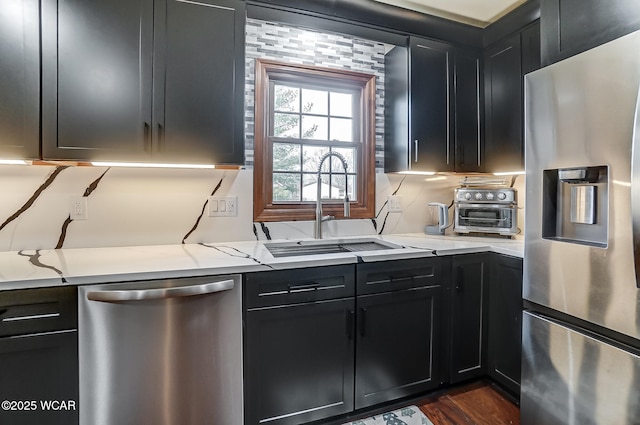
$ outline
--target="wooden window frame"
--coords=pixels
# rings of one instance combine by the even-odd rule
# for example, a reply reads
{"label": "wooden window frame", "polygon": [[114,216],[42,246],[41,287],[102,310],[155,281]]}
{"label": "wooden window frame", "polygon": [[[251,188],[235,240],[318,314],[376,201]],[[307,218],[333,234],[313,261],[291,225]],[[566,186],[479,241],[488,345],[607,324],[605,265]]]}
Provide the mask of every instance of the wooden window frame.
{"label": "wooden window frame", "polygon": [[[327,82],[327,87],[345,87],[359,89],[360,121],[353,124],[359,126],[358,132],[361,137],[362,148],[356,162],[357,188],[357,201],[351,202],[351,218],[373,218],[375,213],[375,95],[376,91],[375,76],[354,71],[296,64],[289,64],[256,58],[255,76],[254,187],[254,222],[261,222],[315,220],[315,201],[274,203],[272,198],[273,172],[272,141],[270,137],[270,85],[272,81],[306,84],[310,81],[317,83]],[[342,201],[326,199],[323,203],[323,213],[344,219]]]}

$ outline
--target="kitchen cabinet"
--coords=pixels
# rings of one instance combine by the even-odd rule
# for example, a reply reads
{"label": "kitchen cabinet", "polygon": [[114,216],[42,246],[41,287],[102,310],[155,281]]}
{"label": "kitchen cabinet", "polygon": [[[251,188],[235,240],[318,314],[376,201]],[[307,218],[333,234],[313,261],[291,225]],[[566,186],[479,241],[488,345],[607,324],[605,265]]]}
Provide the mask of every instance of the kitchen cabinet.
{"label": "kitchen cabinet", "polygon": [[245,396],[245,424],[255,424],[266,422],[281,425],[306,423],[353,411],[354,368],[353,363],[354,341],[355,336],[354,267],[350,265],[245,274],[245,342],[244,346]]}
{"label": "kitchen cabinet", "polygon": [[487,362],[487,345],[488,323],[487,310],[489,298],[489,281],[490,275],[489,258],[488,254],[470,254],[459,256],[454,256],[452,260],[451,303],[451,382],[456,383],[485,375]]}
{"label": "kitchen cabinet", "polygon": [[521,359],[521,341],[522,331],[521,327],[522,313],[522,259],[518,258],[500,255],[494,255],[491,276],[489,294],[489,308],[488,375],[515,395],[519,395],[520,389]]}
{"label": "kitchen cabinet", "polygon": [[495,43],[487,48],[485,52],[485,119],[486,123],[485,152],[486,161],[485,172],[504,172],[524,170],[524,90],[523,77],[525,73],[538,69],[540,64],[539,23],[535,23],[525,29]]}
{"label": "kitchen cabinet", "polygon": [[445,286],[448,278],[443,264],[445,260],[433,258],[393,261],[357,265],[357,313],[355,403],[357,409],[421,393],[441,386],[443,352],[445,348],[441,342],[444,312],[443,301]]}
{"label": "kitchen cabinet", "polygon": [[39,159],[40,93],[40,51],[39,0],[3,0],[0,5],[0,159]]}
{"label": "kitchen cabinet", "polygon": [[481,93],[481,55],[474,50],[458,48],[442,42],[419,37],[410,37],[408,48],[400,46],[394,48],[385,56],[385,172],[412,171],[416,172],[433,171],[479,171],[481,167],[482,143],[480,99]]}
{"label": "kitchen cabinet", "polygon": [[548,65],[602,44],[636,30],[640,29],[640,3],[636,0],[617,0],[610,2],[604,2],[600,0],[541,0],[540,4],[541,12],[542,40],[542,62],[544,66]]}
{"label": "kitchen cabinet", "polygon": [[[0,412],[0,423],[18,423],[22,425],[56,424],[65,425],[78,424],[79,401],[78,396],[79,380],[78,369],[77,316],[77,300],[75,288],[49,288],[43,289],[10,291],[0,292],[0,386],[0,399],[15,403],[16,410],[3,408]],[[65,403],[57,405],[58,410],[47,410],[41,403],[55,401]]]}
{"label": "kitchen cabinet", "polygon": [[82,160],[87,161],[103,160],[161,162],[235,164],[243,164],[244,29],[245,3],[237,0],[203,0],[195,3],[172,0],[97,0],[89,2],[74,0],[44,0],[42,4],[43,72],[42,102],[43,106],[42,153],[44,159]]}

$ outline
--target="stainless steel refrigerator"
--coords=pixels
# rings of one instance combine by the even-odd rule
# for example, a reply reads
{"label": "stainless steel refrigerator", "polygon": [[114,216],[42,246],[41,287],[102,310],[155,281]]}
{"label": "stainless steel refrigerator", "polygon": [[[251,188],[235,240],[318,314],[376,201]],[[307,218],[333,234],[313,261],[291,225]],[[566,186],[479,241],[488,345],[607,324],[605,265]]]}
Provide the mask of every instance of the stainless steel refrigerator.
{"label": "stainless steel refrigerator", "polygon": [[522,425],[587,424],[640,424],[640,207],[640,32],[636,32],[525,76],[526,181],[523,338],[521,421]]}

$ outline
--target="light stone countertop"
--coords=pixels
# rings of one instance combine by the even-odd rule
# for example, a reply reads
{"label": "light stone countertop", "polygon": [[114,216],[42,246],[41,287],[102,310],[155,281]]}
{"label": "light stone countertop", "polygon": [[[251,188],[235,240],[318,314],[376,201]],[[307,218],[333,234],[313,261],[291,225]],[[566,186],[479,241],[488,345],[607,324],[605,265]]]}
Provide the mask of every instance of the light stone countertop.
{"label": "light stone countertop", "polygon": [[[0,290],[6,290],[71,285],[77,285],[228,274],[285,269],[379,261],[484,252],[493,252],[523,258],[524,241],[483,237],[451,236],[434,236],[416,233],[406,234],[344,238],[335,238],[339,241],[357,241],[365,239],[377,239],[402,246],[400,249],[297,256],[274,258],[264,245],[265,241],[251,241],[220,243],[72,249],[44,250],[32,250],[0,252]],[[276,240],[267,243],[294,241]],[[317,243],[312,240],[303,240],[307,243]]]}

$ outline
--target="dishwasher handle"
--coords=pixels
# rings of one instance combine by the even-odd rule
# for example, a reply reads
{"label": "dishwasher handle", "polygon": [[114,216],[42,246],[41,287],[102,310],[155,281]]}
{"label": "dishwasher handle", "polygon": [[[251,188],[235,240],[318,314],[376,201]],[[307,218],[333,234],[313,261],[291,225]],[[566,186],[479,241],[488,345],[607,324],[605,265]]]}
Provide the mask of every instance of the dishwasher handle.
{"label": "dishwasher handle", "polygon": [[141,290],[107,290],[91,291],[87,293],[87,299],[92,301],[107,302],[142,301],[185,297],[209,294],[232,289],[235,283],[232,279],[195,285],[169,288],[139,289]]}

